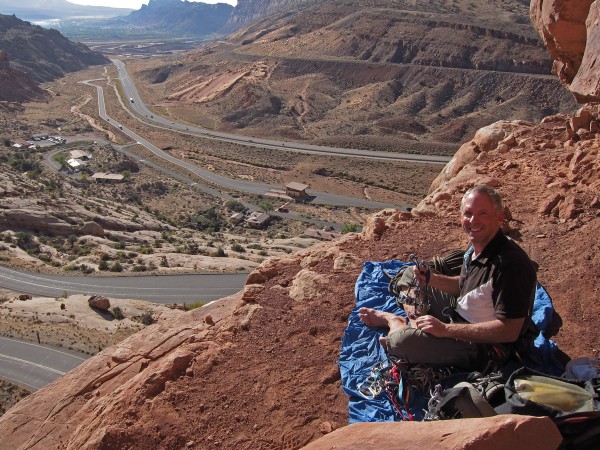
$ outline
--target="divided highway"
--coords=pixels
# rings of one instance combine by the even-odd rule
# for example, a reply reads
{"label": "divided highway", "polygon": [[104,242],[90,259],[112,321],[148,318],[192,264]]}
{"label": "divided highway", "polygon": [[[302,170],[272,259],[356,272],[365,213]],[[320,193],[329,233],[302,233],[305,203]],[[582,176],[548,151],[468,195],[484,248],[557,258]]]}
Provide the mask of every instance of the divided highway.
{"label": "divided highway", "polygon": [[129,107],[144,118],[144,122],[149,124],[154,123],[168,129],[211,138],[250,146],[309,154],[350,157],[394,161],[415,162],[445,165],[451,158],[444,156],[401,153],[352,149],[346,149],[293,142],[285,142],[259,138],[251,138],[235,134],[213,131],[187,124],[177,123],[159,116],[147,108],[137,90],[135,84],[128,73],[125,65],[121,60],[112,59],[119,72],[120,79],[127,99],[133,99]]}

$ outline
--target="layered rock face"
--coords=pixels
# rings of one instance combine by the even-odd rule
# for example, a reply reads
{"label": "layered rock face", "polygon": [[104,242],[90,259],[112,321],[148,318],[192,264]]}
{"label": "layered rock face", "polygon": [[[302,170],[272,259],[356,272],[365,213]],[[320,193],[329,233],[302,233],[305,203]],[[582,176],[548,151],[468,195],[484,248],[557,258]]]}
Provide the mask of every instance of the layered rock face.
{"label": "layered rock face", "polygon": [[600,100],[600,67],[596,64],[599,57],[600,41],[600,4],[593,0],[531,0],[530,11],[533,24],[542,38],[554,62],[553,71],[575,96],[580,103]]}
{"label": "layered rock face", "polygon": [[319,0],[239,0],[226,26],[231,30],[237,29],[256,20],[283,9],[291,7],[299,7],[304,4],[319,2]]}

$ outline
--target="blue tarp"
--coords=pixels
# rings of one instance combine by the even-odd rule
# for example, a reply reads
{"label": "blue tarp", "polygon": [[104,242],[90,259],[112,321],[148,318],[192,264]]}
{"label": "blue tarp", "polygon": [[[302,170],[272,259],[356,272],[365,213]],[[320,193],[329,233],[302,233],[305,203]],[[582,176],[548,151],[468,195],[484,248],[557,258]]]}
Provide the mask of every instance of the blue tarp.
{"label": "blue tarp", "polygon": [[[356,304],[350,315],[343,338],[339,362],[343,388],[349,398],[349,423],[360,422],[378,422],[402,420],[401,416],[394,410],[385,392],[369,401],[358,393],[357,386],[369,376],[372,366],[387,359],[384,349],[379,343],[378,338],[385,335],[388,330],[366,327],[359,318],[358,311],[363,306],[405,315],[404,311],[397,306],[395,297],[388,290],[390,276],[394,276],[406,263],[394,260],[382,262],[366,262],[355,286]],[[541,332],[535,342],[536,349],[524,359],[528,366],[545,373],[559,375],[564,372],[564,368],[554,357],[557,346],[553,341],[544,337],[542,333],[550,323],[553,309],[550,297],[542,286],[538,285],[534,306],[533,321]],[[424,405],[424,398],[412,400],[414,407],[412,411],[417,419],[421,418]]]}

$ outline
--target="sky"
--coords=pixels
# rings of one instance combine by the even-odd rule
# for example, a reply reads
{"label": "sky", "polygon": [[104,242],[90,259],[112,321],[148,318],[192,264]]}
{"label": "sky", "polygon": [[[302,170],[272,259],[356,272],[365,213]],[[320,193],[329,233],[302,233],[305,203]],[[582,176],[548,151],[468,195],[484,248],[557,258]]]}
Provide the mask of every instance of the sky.
{"label": "sky", "polygon": [[[139,9],[143,4],[147,4],[149,0],[66,0],[72,3],[83,5],[103,6],[119,8],[124,8]],[[203,3],[211,4],[220,3],[227,3],[235,6],[238,0],[202,0]],[[195,1],[193,0],[187,0],[190,1]]]}

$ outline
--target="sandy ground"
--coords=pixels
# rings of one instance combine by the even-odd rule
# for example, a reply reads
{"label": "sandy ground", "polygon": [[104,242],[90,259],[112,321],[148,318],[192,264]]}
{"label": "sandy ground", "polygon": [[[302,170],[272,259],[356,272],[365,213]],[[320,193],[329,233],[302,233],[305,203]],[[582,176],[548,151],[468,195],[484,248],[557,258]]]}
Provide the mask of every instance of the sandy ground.
{"label": "sandy ground", "polygon": [[0,335],[35,341],[39,338],[40,343],[60,346],[92,355],[105,348],[146,327],[141,322],[143,314],[150,314],[155,322],[160,322],[166,318],[182,314],[186,312],[165,306],[137,300],[110,299],[111,309],[119,306],[125,318],[121,320],[115,319],[111,312],[91,308],[88,304],[88,295],[74,295],[63,298],[34,297],[28,300],[19,300],[17,295],[11,295],[6,289],[0,298],[4,300],[0,306]]}
{"label": "sandy ground", "polygon": [[[0,289],[0,335],[34,341],[59,346],[92,355],[124,339],[145,327],[140,321],[144,314],[149,314],[155,322],[160,322],[166,318],[185,314],[185,312],[165,306],[137,300],[117,299],[110,299],[111,309],[119,306],[125,318],[121,320],[114,319],[112,313],[90,308],[88,304],[89,296],[75,295],[61,298],[34,297],[27,300],[19,300],[19,294],[6,289]],[[0,379],[0,415],[29,394],[29,391]]]}

